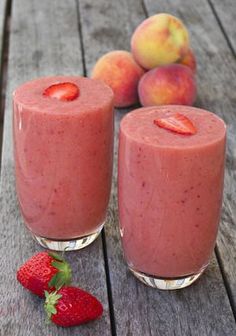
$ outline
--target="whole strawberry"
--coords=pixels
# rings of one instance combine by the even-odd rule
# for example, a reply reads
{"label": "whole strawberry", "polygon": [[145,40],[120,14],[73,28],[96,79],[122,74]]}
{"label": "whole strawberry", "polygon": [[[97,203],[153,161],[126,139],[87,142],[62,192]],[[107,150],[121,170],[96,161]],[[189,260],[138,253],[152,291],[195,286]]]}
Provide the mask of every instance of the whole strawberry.
{"label": "whole strawberry", "polygon": [[71,269],[68,263],[59,255],[54,253],[46,252],[39,252],[33,256],[27,261],[23,264],[17,272],[17,279],[25,288],[29,290],[33,293],[41,297],[45,297],[45,291],[52,291],[60,288],[64,285],[69,285],[71,281]]}
{"label": "whole strawberry", "polygon": [[89,293],[79,288],[75,287],[63,287],[57,291],[49,293],[47,291],[45,294],[46,298],[45,305],[45,309],[48,317],[51,321],[60,326],[67,327],[78,325],[85,323],[98,318],[102,315],[103,311],[102,304],[93,296]]}

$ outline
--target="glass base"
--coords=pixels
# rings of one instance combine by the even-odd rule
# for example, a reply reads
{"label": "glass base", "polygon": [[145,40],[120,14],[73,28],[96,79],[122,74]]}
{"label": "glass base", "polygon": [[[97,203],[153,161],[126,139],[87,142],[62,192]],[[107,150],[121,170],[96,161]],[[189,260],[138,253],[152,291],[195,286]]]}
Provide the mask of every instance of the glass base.
{"label": "glass base", "polygon": [[32,233],[33,238],[42,246],[45,248],[52,250],[59,251],[70,251],[79,250],[91,244],[99,235],[102,229],[104,224],[103,223],[96,232],[86,236],[70,239],[72,240],[57,240],[49,239],[44,237],[36,236],[36,235]]}
{"label": "glass base", "polygon": [[202,270],[197,274],[190,275],[185,277],[177,278],[169,278],[165,279],[163,278],[159,278],[139,272],[129,267],[130,270],[134,275],[136,277],[142,282],[147,285],[151,287],[163,290],[174,290],[184,288],[191,285],[194,282],[199,278],[202,273],[203,273],[204,269]]}

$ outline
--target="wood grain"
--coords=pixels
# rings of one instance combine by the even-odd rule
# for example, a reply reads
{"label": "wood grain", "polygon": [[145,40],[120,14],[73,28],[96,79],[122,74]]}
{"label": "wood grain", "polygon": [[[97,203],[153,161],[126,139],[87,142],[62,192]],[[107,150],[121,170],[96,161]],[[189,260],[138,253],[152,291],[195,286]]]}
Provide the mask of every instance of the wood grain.
{"label": "wood grain", "polygon": [[96,1],[84,0],[79,0],[79,6],[81,14],[81,20],[83,40],[85,55],[85,59],[87,74],[90,75],[92,69],[99,57],[100,57],[105,53],[114,50],[121,50],[125,49],[129,50],[129,43],[132,29],[143,19],[143,8],[140,0],[137,1],[133,0],[126,1],[126,0],[113,1],[101,0]]}
{"label": "wood grain", "polygon": [[[236,143],[235,138],[236,129],[235,124],[231,124],[229,119],[229,136],[230,140],[228,148],[226,184],[225,192],[224,205],[222,215],[222,220],[223,224],[220,231],[222,233],[218,236],[217,253],[225,275],[225,279],[227,284],[233,307],[235,316],[236,316],[236,235],[236,203],[235,199],[236,193],[236,184],[235,180],[236,176],[235,171],[236,163],[236,154],[235,147]],[[208,0],[215,16],[221,27],[222,32],[231,50],[235,61],[236,49],[236,37],[235,33],[236,29],[236,2],[233,0]],[[225,111],[226,114],[230,113],[232,118],[235,118],[236,97],[235,93],[229,97],[232,105],[230,111]],[[235,78],[236,76],[235,67],[231,74],[229,85],[233,85],[234,90],[236,89]],[[229,64],[226,59],[226,65],[231,69],[232,60]],[[228,91],[227,87],[224,87],[225,94],[228,95]],[[224,78],[225,84],[227,79]],[[221,46],[221,50],[223,50],[223,46]],[[225,96],[225,100],[229,98]]]}
{"label": "wood grain", "polygon": [[1,277],[0,286],[0,335],[15,336],[44,336],[55,335],[59,336],[74,335],[91,335],[91,329],[94,335],[111,335],[103,254],[101,237],[89,247],[79,252],[67,253],[68,259],[72,262],[75,274],[74,281],[82,287],[90,291],[100,299],[104,306],[104,314],[101,320],[84,326],[67,329],[45,324],[45,316],[43,310],[43,302],[23,289],[16,280],[16,270],[25,260],[40,249],[39,245],[34,242],[25,228],[19,212],[15,193],[12,149],[11,118],[12,114],[11,103],[11,93],[19,84],[32,78],[45,75],[68,74],[82,74],[81,46],[79,41],[77,9],[75,1],[53,0],[49,1],[45,0],[15,0],[13,4],[11,32],[7,97],[7,104],[5,113],[3,154],[1,180],[1,202],[0,223],[1,227],[0,250]]}
{"label": "wood grain", "polygon": [[236,38],[235,34],[236,30],[236,2],[233,0],[208,0],[208,1],[212,7],[214,12],[223,28],[224,33],[229,41],[232,48],[233,48],[234,54],[235,56],[236,52]]}
{"label": "wood grain", "polygon": [[[111,331],[102,245],[100,238],[91,246],[80,252],[67,254],[75,272],[75,280],[79,285],[97,295],[103,303],[105,310],[103,318],[95,323],[77,328],[65,329],[45,325],[41,299],[36,298],[21,288],[15,279],[15,271],[25,259],[40,249],[33,241],[24,227],[18,209],[15,195],[11,132],[11,93],[15,87],[24,81],[38,76],[60,74],[82,74],[83,68],[81,50],[84,49],[85,64],[88,75],[98,57],[112,49],[128,49],[130,36],[136,25],[144,19],[144,12],[141,0],[98,0],[94,1],[86,0],[74,1],[48,0],[14,0],[12,17],[6,115],[4,129],[3,165],[1,176],[0,193],[1,200],[0,225],[1,229],[0,252],[1,279],[0,284],[0,335],[14,336],[85,335],[111,335]],[[185,335],[202,336],[231,336],[236,334],[236,329],[233,316],[217,260],[214,255],[209,268],[199,281],[191,287],[181,291],[167,293],[148,288],[136,280],[128,271],[123,259],[119,236],[116,188],[117,136],[115,142],[115,158],[113,186],[106,233],[106,238],[109,272],[114,308],[113,335],[142,336],[181,336]],[[210,7],[205,0],[191,1],[178,0],[172,1],[146,0],[148,13],[153,14],[159,11],[171,12],[184,20],[191,33],[193,47],[196,51],[198,62],[199,97],[196,104],[214,111],[224,118],[228,125],[228,143],[225,197],[221,228],[217,245],[222,266],[234,303],[236,298],[235,260],[236,252],[235,217],[236,143],[235,135],[236,125],[235,104],[235,90],[233,78],[236,68],[231,54]],[[121,119],[128,110],[116,110],[116,134]],[[81,26],[84,45],[81,49],[79,39],[78,26]],[[77,16],[78,5],[81,15]]]}
{"label": "wood grain", "polygon": [[[117,335],[154,336],[186,335],[203,336],[208,335],[217,336],[226,335],[230,336],[236,333],[236,329],[232,312],[217,261],[214,257],[207,271],[199,281],[191,287],[181,291],[166,293],[149,288],[137,281],[128,271],[123,258],[118,229],[117,193],[116,185],[117,169],[117,135],[115,141],[115,158],[113,187],[109,212],[109,222],[106,228],[106,241],[115,320]],[[104,53],[113,49],[129,49],[129,40],[134,29],[144,18],[144,13],[141,1],[133,0],[127,1],[116,1],[100,0],[93,4],[88,0],[80,0],[81,19],[85,56],[85,62],[89,73],[97,59]],[[118,132],[120,120],[128,110],[116,110],[116,132]],[[192,24],[198,25],[194,13],[188,8],[192,17]],[[176,4],[172,2],[172,7],[178,6]],[[151,1],[155,5],[158,1]],[[167,10],[171,11],[171,4]]]}
{"label": "wood grain", "polygon": [[236,205],[236,132],[236,83],[235,79],[236,71],[236,62],[229,48],[210,6],[205,0],[193,1],[187,3],[183,0],[176,0],[175,5],[170,1],[164,1],[166,2],[145,0],[149,14],[153,14],[159,11],[165,11],[170,12],[179,17],[185,22],[190,32],[192,46],[197,55],[198,67],[198,96],[197,105],[214,112],[224,119],[228,127],[226,167],[225,178],[224,203],[222,214],[222,219],[218,236],[217,245],[224,275],[229,286],[231,299],[236,311]]}
{"label": "wood grain", "polygon": [[[0,65],[2,62],[2,54],[3,40],[4,28],[5,16],[6,12],[7,0],[1,0],[0,3]],[[1,77],[1,72],[0,75]]]}
{"label": "wood grain", "polygon": [[[5,61],[6,47],[7,37],[3,35],[5,34],[7,24],[9,24],[7,16],[7,7],[8,1],[6,0],[1,0],[0,3],[0,92],[0,144],[0,151],[1,153],[2,145],[3,123],[3,114],[5,99],[5,76],[6,66]],[[1,157],[0,159],[0,167],[1,165]]]}

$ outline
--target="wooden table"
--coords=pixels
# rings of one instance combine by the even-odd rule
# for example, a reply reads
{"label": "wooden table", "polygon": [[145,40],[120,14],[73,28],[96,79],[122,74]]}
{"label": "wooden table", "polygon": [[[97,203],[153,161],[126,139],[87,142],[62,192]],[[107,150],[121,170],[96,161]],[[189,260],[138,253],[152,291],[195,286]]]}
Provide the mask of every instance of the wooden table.
{"label": "wooden table", "polygon": [[[1,172],[1,203],[0,224],[1,228],[0,245],[1,252],[0,295],[0,336],[50,336],[83,335],[104,336],[110,335],[129,336],[190,336],[232,336],[236,335],[235,315],[236,311],[236,84],[235,80],[236,72],[235,52],[236,48],[236,5],[235,0],[111,0],[0,0],[0,37],[3,50],[1,76],[2,106],[5,106],[4,129]],[[127,269],[123,259],[118,230],[116,178],[117,136],[116,137],[114,175],[113,186],[107,222],[104,232],[92,245],[81,251],[68,253],[68,258],[72,262],[77,283],[97,296],[102,302],[105,310],[102,319],[91,324],[69,329],[58,328],[52,325],[45,325],[42,301],[24,290],[16,281],[16,271],[23,261],[41,249],[32,239],[24,227],[18,208],[14,184],[11,125],[12,114],[11,101],[11,93],[16,86],[25,81],[39,76],[60,74],[89,75],[92,67],[99,56],[112,49],[129,49],[130,36],[137,25],[147,16],[158,12],[168,12],[177,16],[184,21],[190,31],[192,44],[197,56],[198,64],[198,99],[196,104],[214,112],[223,117],[228,126],[228,144],[226,164],[224,203],[221,224],[216,247],[211,263],[204,275],[192,286],[181,291],[165,292],[149,288],[136,280]],[[116,110],[116,133],[119,126],[119,122],[128,110]]]}

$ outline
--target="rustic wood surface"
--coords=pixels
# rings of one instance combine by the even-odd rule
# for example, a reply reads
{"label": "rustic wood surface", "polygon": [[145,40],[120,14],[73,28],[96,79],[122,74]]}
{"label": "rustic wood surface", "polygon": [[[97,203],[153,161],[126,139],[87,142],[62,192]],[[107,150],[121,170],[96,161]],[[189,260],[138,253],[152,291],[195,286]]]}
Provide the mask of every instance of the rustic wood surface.
{"label": "rustic wood surface", "polygon": [[[4,109],[5,97],[5,57],[7,57],[6,53],[4,51],[4,46],[6,45],[7,39],[6,29],[8,22],[7,23],[8,18],[7,11],[7,0],[1,0],[0,3],[0,154],[1,152],[2,144],[3,122]],[[0,158],[0,167],[1,165],[1,156]]]}
{"label": "rustic wood surface", "polygon": [[[226,283],[229,289],[230,294],[235,315],[236,315],[236,269],[231,265],[236,265],[236,201],[236,137],[236,116],[235,112],[236,108],[236,92],[235,67],[234,67],[230,77],[230,73],[226,78],[224,77],[223,91],[225,94],[225,101],[230,100],[231,104],[230,109],[226,108],[224,113],[229,115],[229,127],[230,131],[229,136],[230,139],[228,148],[226,184],[225,193],[225,199],[222,217],[224,224],[221,228],[221,233],[218,237],[218,244],[220,250],[219,255],[220,261],[226,277]],[[227,57],[225,61],[229,69],[229,73],[233,61],[235,65],[236,47],[236,5],[234,0],[209,0],[210,3],[219,23],[224,36],[234,57],[234,60],[228,63]],[[221,51],[222,53],[225,45],[223,45]]]}
{"label": "rustic wood surface", "polygon": [[[1,201],[0,223],[1,227],[0,250],[1,259],[0,304],[0,335],[15,336],[83,335],[146,336],[183,336],[187,335],[200,336],[236,336],[236,327],[233,312],[236,306],[236,185],[236,144],[235,83],[236,65],[225,32],[232,44],[235,36],[229,31],[233,17],[233,0],[223,0],[225,4],[232,3],[232,7],[219,5],[220,1],[214,0],[185,1],[137,0],[82,0],[76,1],[50,0],[13,0],[11,21],[9,62],[4,130],[4,140],[0,191]],[[14,184],[11,131],[11,93],[16,86],[25,81],[38,76],[60,74],[90,74],[93,64],[102,54],[113,49],[129,49],[129,40],[134,29],[146,16],[157,12],[168,12],[177,16],[184,20],[190,32],[192,45],[197,55],[198,65],[198,96],[197,105],[213,111],[224,118],[228,125],[228,137],[227,166],[225,184],[225,196],[221,227],[217,243],[217,248],[209,267],[202,277],[192,286],[181,291],[171,292],[162,292],[147,287],[135,279],[128,270],[123,259],[118,229],[117,196],[116,188],[117,134],[120,120],[129,110],[116,110],[116,126],[114,175],[111,199],[108,215],[108,222],[104,233],[94,244],[79,252],[67,253],[74,269],[76,283],[98,296],[104,305],[105,312],[102,319],[91,324],[77,328],[65,329],[45,325],[41,300],[24,291],[15,280],[15,272],[21,263],[40,248],[31,238],[25,228],[17,206]],[[219,20],[224,28],[223,33]]]}
{"label": "rustic wood surface", "polygon": [[[224,205],[222,215],[222,219],[217,242],[217,252],[230,297],[235,312],[236,306],[236,269],[235,271],[236,259],[236,188],[235,184],[236,178],[236,113],[235,115],[236,103],[235,97],[236,87],[235,77],[236,69],[236,64],[235,59],[226,41],[216,18],[210,6],[206,0],[193,1],[187,3],[183,0],[176,0],[173,7],[173,1],[167,1],[161,5],[161,10],[169,11],[183,19],[190,31],[192,45],[197,54],[198,64],[198,98],[197,105],[203,106],[207,109],[216,113],[224,119],[228,127],[226,168],[225,179]],[[160,1],[145,0],[149,14],[153,14],[160,9]],[[224,10],[230,17],[231,7],[224,6]]]}
{"label": "rustic wood surface", "polygon": [[[109,214],[109,223],[106,228],[106,242],[109,265],[109,269],[114,309],[114,316],[117,335],[170,335],[175,330],[176,335],[190,334],[195,335],[221,334],[226,335],[234,332],[235,328],[233,316],[217,262],[213,261],[209,269],[199,283],[181,293],[160,293],[137,282],[128,271],[123,260],[119,237],[118,224],[116,183],[117,167],[115,159],[113,188],[112,199]],[[89,74],[92,66],[98,57],[109,50],[122,48],[129,49],[129,42],[132,32],[139,22],[143,20],[145,16],[141,2],[136,1],[122,2],[122,7],[118,2],[101,1],[95,6],[90,6],[90,2],[82,0],[81,5],[81,18],[85,55],[85,62]],[[224,306],[223,318],[216,321],[212,307],[218,307],[219,305]],[[116,130],[118,130],[120,118],[128,111],[116,110]],[[119,26],[114,27],[114,23],[119,16]],[[198,302],[204,302],[204,316],[202,316],[203,307]],[[99,21],[99,25],[92,25],[94,21]],[[89,17],[85,16],[87,10],[89,10]],[[117,154],[117,146],[115,146],[115,158]],[[132,19],[129,17],[132,9]],[[90,44],[94,48],[89,48]],[[122,307],[127,307],[126,311]]]}
{"label": "rustic wood surface", "polygon": [[[0,65],[2,61],[2,51],[3,43],[4,27],[5,20],[6,8],[7,0],[1,0],[0,3]],[[0,74],[1,76],[1,71]]]}
{"label": "rustic wood surface", "polygon": [[213,11],[217,18],[219,24],[224,34],[224,35],[230,46],[233,51],[234,55],[236,55],[236,33],[235,35],[236,29],[236,17],[235,0],[208,0],[210,5],[211,5]]}
{"label": "rustic wood surface", "polygon": [[[1,271],[0,292],[0,335],[16,336],[82,335],[91,336],[91,326],[85,325],[79,328],[65,329],[50,325],[46,325],[42,301],[24,290],[16,281],[16,270],[27,258],[40,249],[39,245],[34,242],[25,228],[18,209],[14,185],[14,177],[12,151],[11,117],[12,113],[11,100],[11,93],[20,83],[38,76],[58,74],[83,74],[80,39],[79,41],[77,7],[73,0],[64,1],[30,0],[18,0],[13,2],[10,45],[7,97],[7,102],[5,114],[3,154],[1,181],[1,211],[0,215],[1,231],[0,253],[1,257]],[[82,287],[89,290],[103,302],[105,312],[102,319],[93,323],[92,331],[96,335],[110,335],[110,321],[108,305],[102,244],[101,237],[93,245],[77,253],[68,253],[68,257],[74,267],[75,281]]]}
{"label": "rustic wood surface", "polygon": [[[175,0],[174,7],[172,1],[166,1],[161,6],[161,10],[170,11],[175,15],[183,19],[190,31],[192,45],[196,53],[198,62],[198,98],[197,105],[202,106],[209,110],[214,112],[224,119],[228,127],[226,167],[225,179],[224,202],[221,225],[218,237],[216,250],[231,301],[235,313],[236,307],[236,205],[236,117],[235,111],[236,109],[236,83],[235,79],[236,69],[236,64],[235,59],[226,41],[216,18],[209,3],[205,0],[187,2],[183,0]],[[153,14],[160,9],[160,1],[145,0],[147,8],[149,14]],[[229,21],[234,25],[231,15],[232,8],[227,6],[225,1],[224,11],[228,14]]]}

